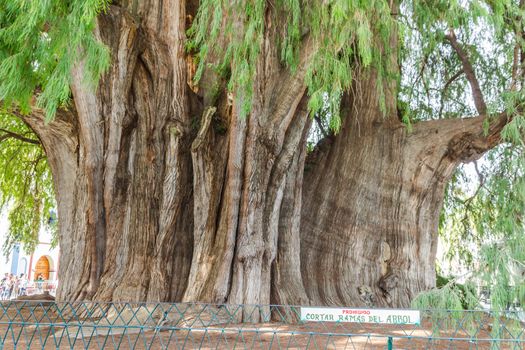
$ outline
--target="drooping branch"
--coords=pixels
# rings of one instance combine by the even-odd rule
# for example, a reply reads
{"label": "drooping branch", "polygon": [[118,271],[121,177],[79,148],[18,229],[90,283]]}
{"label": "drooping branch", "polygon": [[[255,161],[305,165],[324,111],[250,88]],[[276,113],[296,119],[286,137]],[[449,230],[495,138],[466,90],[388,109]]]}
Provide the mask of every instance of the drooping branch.
{"label": "drooping branch", "polygon": [[37,140],[19,134],[2,128],[0,128],[0,132],[2,132],[5,134],[0,136],[0,142],[1,142],[9,138],[13,138],[18,140],[24,142],[36,145],[40,145],[41,143]]}
{"label": "drooping branch", "polygon": [[[513,56],[512,75],[511,84],[509,90],[512,91],[516,91],[518,72],[519,61],[520,43],[518,42],[514,45]],[[519,34],[521,37],[521,34],[517,33],[516,32],[517,37]],[[519,40],[518,38],[517,41]]]}
{"label": "drooping branch", "polygon": [[455,51],[459,58],[461,62],[467,79],[471,87],[473,99],[477,110],[480,115],[486,115],[487,111],[487,107],[480,87],[479,82],[476,76],[472,65],[467,54],[458,42],[453,29],[450,29],[448,34],[444,36],[449,42],[452,47]]}
{"label": "drooping branch", "polygon": [[[517,88],[518,80],[522,85],[525,72],[523,65],[523,61],[524,57],[522,48],[524,36],[523,35],[523,31],[522,20],[519,14],[514,20],[512,26],[514,27],[515,43],[513,51],[513,59],[511,79],[509,90],[514,92]],[[520,0],[519,7],[522,11],[525,5],[525,0]]]}
{"label": "drooping branch", "polygon": [[461,69],[450,78],[445,84],[442,90],[441,97],[440,105],[440,109],[438,114],[440,118],[441,118],[444,106],[444,100],[445,94],[451,84],[455,81],[464,73],[464,69]]}

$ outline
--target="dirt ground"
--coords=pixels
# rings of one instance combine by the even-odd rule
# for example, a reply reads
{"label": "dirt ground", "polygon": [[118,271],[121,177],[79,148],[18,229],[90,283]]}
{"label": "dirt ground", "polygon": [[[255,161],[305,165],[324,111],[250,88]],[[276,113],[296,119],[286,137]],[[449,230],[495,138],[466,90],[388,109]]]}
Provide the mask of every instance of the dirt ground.
{"label": "dirt ground", "polygon": [[[426,319],[421,325],[388,325],[345,323],[302,323],[294,324],[272,323],[246,324],[218,324],[207,327],[194,326],[190,330],[183,325],[148,327],[131,326],[127,328],[104,326],[87,323],[80,327],[78,321],[65,323],[43,307],[27,308],[10,309],[0,314],[0,349],[190,349],[381,349],[388,349],[388,338],[392,336],[392,349],[525,349],[525,342],[520,343],[510,339],[508,334],[500,337],[507,340],[499,342],[491,342],[491,320],[479,320],[477,325],[471,325],[448,331],[445,322],[437,325]],[[519,335],[523,340],[523,328]]]}

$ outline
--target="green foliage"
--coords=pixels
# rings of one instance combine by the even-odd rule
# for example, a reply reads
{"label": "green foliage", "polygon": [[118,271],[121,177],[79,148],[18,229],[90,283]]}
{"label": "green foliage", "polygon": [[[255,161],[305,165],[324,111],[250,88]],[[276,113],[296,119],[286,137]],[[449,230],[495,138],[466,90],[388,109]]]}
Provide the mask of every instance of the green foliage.
{"label": "green foliage", "polygon": [[[275,13],[286,20],[280,37],[281,59],[292,71],[296,70],[300,60],[300,50],[305,35],[310,35],[317,46],[312,62],[306,69],[306,82],[310,96],[309,107],[313,114],[328,106],[331,128],[337,131],[340,127],[339,107],[342,93],[350,88],[353,71],[365,67],[374,67],[378,73],[377,80],[382,81],[388,72],[381,59],[383,51],[389,49],[389,41],[395,23],[391,17],[388,2],[383,0],[363,1],[331,0],[327,4],[316,1],[280,0],[273,3]],[[269,3],[260,0],[238,1],[205,0],[200,3],[199,11],[188,34],[191,39],[187,47],[198,52],[198,67],[195,79],[199,80],[206,67],[211,66],[219,72],[227,71],[231,73],[228,80],[228,88],[235,92],[241,116],[246,116],[250,113],[257,64],[265,34],[265,16]],[[281,19],[274,19],[275,23],[280,23]],[[210,62],[212,56],[214,61]]]}
{"label": "green foliage", "polygon": [[[442,222],[441,234],[448,249],[448,258],[473,272],[471,280],[490,292],[491,307],[498,310],[503,310],[513,303],[525,305],[525,236],[523,218],[525,211],[525,157],[523,145],[514,145],[512,140],[508,139],[509,143],[500,146],[489,153],[479,169],[480,182],[473,193],[465,193],[460,189],[465,187],[465,182],[458,180],[463,175],[459,174],[457,180],[450,184],[444,210],[447,214]],[[519,128],[520,121],[510,123],[508,128]],[[503,135],[516,135],[516,131],[504,131]]]}
{"label": "green foliage", "polygon": [[476,287],[474,284],[468,281],[465,283],[459,283],[455,278],[443,276],[438,273],[436,277],[436,289],[429,292],[418,295],[413,301],[413,307],[421,309],[432,308],[440,310],[471,310],[477,307],[479,303]]}
{"label": "green foliage", "polygon": [[30,140],[39,141],[30,129],[17,118],[3,114],[0,119],[0,211],[8,210],[9,230],[3,249],[4,254],[9,253],[15,243],[23,243],[27,252],[33,251],[38,241],[38,234],[42,225],[47,225],[56,238],[56,220],[49,222],[50,213],[56,206],[54,198],[52,178],[43,149],[40,144],[22,141],[12,136],[14,133]]}
{"label": "green foliage", "polygon": [[[424,120],[448,118],[463,118],[477,115],[468,81],[464,73],[462,63],[445,36],[452,28],[473,67],[490,114],[508,113],[513,119],[502,132],[504,143],[490,152],[474,167],[462,167],[454,175],[447,187],[444,206],[440,219],[440,235],[445,245],[446,259],[457,268],[456,273],[470,272],[465,280],[478,286],[491,289],[491,308],[503,309],[513,302],[524,303],[525,264],[525,241],[523,217],[525,210],[525,156],[524,152],[525,126],[523,111],[523,72],[515,72],[514,52],[523,50],[524,42],[520,35],[524,27],[524,10],[517,1],[506,0],[494,1],[451,1],[435,0],[417,1],[404,1],[401,7],[400,26],[402,35],[400,57],[402,61],[398,103],[400,119],[408,125]],[[457,308],[466,306],[456,283],[446,283],[417,298],[416,303],[419,307]],[[488,119],[484,126],[486,132],[493,119]]]}
{"label": "green foliage", "polygon": [[73,1],[57,0],[50,1],[0,0],[0,99],[6,107],[15,102],[27,112],[36,89],[41,91],[38,97],[38,104],[45,108],[48,119],[52,118],[58,107],[69,102],[70,94],[70,79],[72,67],[80,61],[84,61],[87,68],[86,82],[95,86],[101,74],[109,65],[109,52],[106,47],[96,40],[93,32],[96,16],[108,6],[109,0],[77,0]]}
{"label": "green foliage", "polygon": [[[96,86],[102,73],[110,64],[109,50],[95,38],[94,31],[96,17],[110,5],[108,0],[77,0],[73,1],[57,0],[50,1],[0,0],[0,104],[3,111],[14,105],[24,112],[29,112],[32,100],[36,95],[38,105],[45,109],[48,122],[52,118],[59,107],[68,103],[70,99],[70,80],[72,67],[82,61],[86,68],[86,84]],[[40,145],[24,142],[11,137],[4,138],[5,133],[0,133],[0,209],[9,210],[10,231],[3,248],[6,254],[16,242],[23,242],[26,250],[31,251],[38,242],[38,233],[42,224],[48,221],[50,210],[55,207],[51,175],[43,149]],[[0,117],[0,128],[29,138],[36,139],[35,135],[19,120],[3,113]],[[50,229],[56,233],[56,221]]]}
{"label": "green foliage", "polygon": [[[188,44],[188,48],[192,50],[198,50],[198,66],[195,76],[195,81],[199,80],[208,64],[208,55],[219,55],[222,59],[215,66],[218,72],[228,72],[230,76],[228,86],[230,90],[235,90],[241,106],[241,115],[247,115],[250,109],[252,96],[251,81],[255,71],[255,64],[262,44],[264,28],[265,2],[261,1],[232,2],[217,0],[205,0],[200,3],[199,10],[194,23],[188,33],[192,39]],[[216,45],[221,33],[221,38],[230,37],[226,46]],[[223,16],[230,19],[235,18],[238,22],[223,23]]]}
{"label": "green foliage", "polygon": [[495,113],[505,109],[509,112],[517,107],[517,100],[522,100],[521,92],[509,92],[515,45],[518,40],[515,31],[521,25],[523,12],[516,1],[507,0],[491,1],[456,1],[428,0],[426,1],[406,1],[402,3],[401,19],[403,35],[401,57],[403,61],[400,98],[408,104],[411,110],[410,117],[412,122],[431,119],[463,117],[476,115],[470,88],[464,73],[460,75],[462,66],[458,56],[445,38],[449,28],[453,28],[461,45],[466,52],[476,74],[490,112]]}

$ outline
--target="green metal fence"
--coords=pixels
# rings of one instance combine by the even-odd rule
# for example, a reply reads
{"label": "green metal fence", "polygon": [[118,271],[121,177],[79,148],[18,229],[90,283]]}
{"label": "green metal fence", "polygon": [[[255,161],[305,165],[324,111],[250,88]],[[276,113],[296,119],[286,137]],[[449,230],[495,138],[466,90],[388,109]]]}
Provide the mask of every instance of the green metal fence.
{"label": "green metal fence", "polygon": [[94,302],[72,303],[54,302],[13,301],[0,304],[0,349],[525,349],[524,323],[520,319],[522,312],[465,311],[421,310],[421,322],[417,324],[386,324],[327,322],[306,322],[300,320],[301,306],[259,305],[233,305],[146,303],[98,303]]}

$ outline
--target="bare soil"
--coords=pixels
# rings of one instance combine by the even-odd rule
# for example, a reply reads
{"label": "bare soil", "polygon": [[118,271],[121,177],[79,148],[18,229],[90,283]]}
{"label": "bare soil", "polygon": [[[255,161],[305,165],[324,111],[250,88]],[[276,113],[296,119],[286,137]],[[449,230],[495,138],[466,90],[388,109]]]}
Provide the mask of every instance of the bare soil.
{"label": "bare soil", "polygon": [[[447,331],[446,321],[438,325],[427,320],[420,325],[388,325],[345,323],[315,323],[293,324],[271,323],[249,324],[219,324],[208,327],[187,328],[170,326],[153,328],[128,327],[125,331],[122,327],[95,326],[87,324],[81,327],[77,322],[65,323],[42,306],[33,308],[11,309],[0,312],[0,349],[189,349],[379,349],[388,349],[388,339],[392,336],[392,349],[525,349],[525,342],[521,343],[509,339],[512,334],[502,335],[503,341],[491,342],[491,323],[489,319],[477,320],[478,324],[465,326],[464,329]],[[518,337],[524,337],[522,329]]]}

